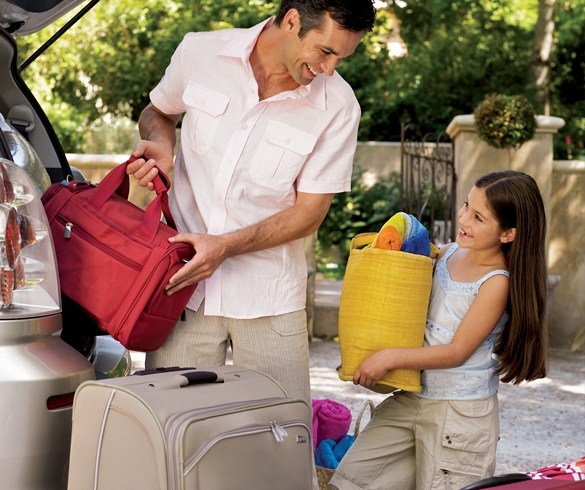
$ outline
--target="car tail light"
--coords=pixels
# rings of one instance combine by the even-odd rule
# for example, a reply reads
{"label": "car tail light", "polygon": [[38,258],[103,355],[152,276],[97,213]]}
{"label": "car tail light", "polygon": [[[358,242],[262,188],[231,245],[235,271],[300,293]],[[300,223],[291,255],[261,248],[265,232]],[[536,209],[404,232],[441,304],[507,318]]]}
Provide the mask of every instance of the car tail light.
{"label": "car tail light", "polygon": [[44,210],[34,186],[23,169],[8,160],[0,159],[0,320],[14,318],[31,318],[59,312],[61,307],[60,302],[60,294],[55,254],[47,220]]}
{"label": "car tail light", "polygon": [[72,406],[74,399],[75,392],[71,392],[63,395],[52,396],[47,399],[47,409],[53,411],[51,410],[56,410],[68,408]]}

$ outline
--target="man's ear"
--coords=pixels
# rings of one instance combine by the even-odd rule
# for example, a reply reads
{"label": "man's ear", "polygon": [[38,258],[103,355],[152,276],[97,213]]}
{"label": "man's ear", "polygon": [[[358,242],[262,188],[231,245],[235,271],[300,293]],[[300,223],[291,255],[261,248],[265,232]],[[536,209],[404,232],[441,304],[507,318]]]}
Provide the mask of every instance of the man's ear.
{"label": "man's ear", "polygon": [[512,228],[503,233],[500,239],[502,243],[507,243],[512,242],[515,238],[516,228]]}
{"label": "man's ear", "polygon": [[297,9],[293,8],[289,9],[284,17],[281,25],[288,31],[298,33],[301,27],[300,14]]}

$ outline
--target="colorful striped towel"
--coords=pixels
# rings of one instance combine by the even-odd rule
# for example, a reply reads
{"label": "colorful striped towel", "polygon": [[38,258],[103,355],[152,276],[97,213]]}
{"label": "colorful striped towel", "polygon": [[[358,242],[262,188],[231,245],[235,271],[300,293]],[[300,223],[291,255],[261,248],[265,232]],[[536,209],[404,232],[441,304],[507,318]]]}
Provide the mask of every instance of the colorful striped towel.
{"label": "colorful striped towel", "polygon": [[401,251],[426,256],[430,256],[430,242],[427,230],[414,216],[403,212],[398,212],[385,223],[372,242],[372,247],[388,250]]}
{"label": "colorful striped towel", "polygon": [[527,473],[533,480],[546,479],[555,479],[573,481],[578,481],[585,480],[585,456],[578,461],[553,465],[541,468]]}

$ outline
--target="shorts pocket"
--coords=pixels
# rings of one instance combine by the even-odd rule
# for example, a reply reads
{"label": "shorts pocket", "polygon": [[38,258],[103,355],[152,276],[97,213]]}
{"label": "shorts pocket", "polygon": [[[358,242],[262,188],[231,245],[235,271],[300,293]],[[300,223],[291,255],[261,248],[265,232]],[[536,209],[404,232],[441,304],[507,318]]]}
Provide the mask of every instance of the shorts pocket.
{"label": "shorts pocket", "polygon": [[307,132],[275,120],[271,120],[265,132],[250,166],[250,175],[257,184],[280,191],[285,191],[291,189],[308,155],[312,152],[318,138]]}
{"label": "shorts pocket", "polygon": [[446,416],[442,440],[442,446],[452,449],[476,453],[484,453],[488,446],[491,434],[494,429],[491,427],[491,414],[494,408],[494,404],[493,397],[485,400],[464,400],[450,401]]}
{"label": "shorts pocket", "polygon": [[452,400],[447,403],[443,428],[441,434],[440,447],[437,451],[435,464],[432,470],[432,483],[431,490],[457,490],[484,477],[492,470],[492,460],[495,464],[496,441],[499,429],[497,403],[495,396],[484,400]]}
{"label": "shorts pocket", "polygon": [[230,101],[230,98],[226,96],[191,82],[190,82],[184,92],[182,99],[186,106],[187,117],[184,123],[184,128],[188,136],[190,148],[200,154],[204,154],[209,150],[218,127]]}
{"label": "shorts pocket", "polygon": [[453,469],[448,465],[439,465],[438,470],[435,475],[433,483],[432,490],[459,490],[465,486],[473,483],[481,479],[480,472],[457,469]]}

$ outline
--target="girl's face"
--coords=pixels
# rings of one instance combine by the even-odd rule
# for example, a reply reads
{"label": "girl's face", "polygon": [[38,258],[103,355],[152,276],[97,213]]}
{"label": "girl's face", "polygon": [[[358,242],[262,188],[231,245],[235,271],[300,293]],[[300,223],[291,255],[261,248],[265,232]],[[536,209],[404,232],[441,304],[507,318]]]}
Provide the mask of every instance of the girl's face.
{"label": "girl's face", "polygon": [[485,195],[485,190],[474,186],[469,193],[468,198],[459,212],[459,223],[460,227],[456,241],[460,247],[478,250],[485,250],[496,247],[513,240],[515,233],[515,229],[513,229],[502,232],[499,224],[488,205],[487,199]]}

